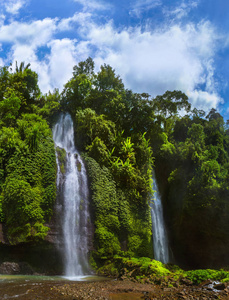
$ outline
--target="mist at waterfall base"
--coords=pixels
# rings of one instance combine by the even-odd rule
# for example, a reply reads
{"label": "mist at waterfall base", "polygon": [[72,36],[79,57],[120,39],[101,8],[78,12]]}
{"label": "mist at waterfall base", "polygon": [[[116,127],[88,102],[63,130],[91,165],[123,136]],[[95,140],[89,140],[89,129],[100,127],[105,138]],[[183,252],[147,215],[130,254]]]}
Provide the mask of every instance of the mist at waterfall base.
{"label": "mist at waterfall base", "polygon": [[152,187],[154,192],[154,198],[151,204],[152,226],[153,237],[154,257],[157,260],[162,262],[163,263],[168,263],[169,261],[169,254],[168,239],[164,221],[163,214],[163,208],[155,176],[155,174],[153,174],[153,183]]}
{"label": "mist at waterfall base", "polygon": [[78,279],[90,274],[91,272],[88,262],[88,224],[90,217],[89,218],[88,198],[89,194],[88,187],[86,170],[83,161],[75,147],[74,138],[74,131],[73,122],[69,114],[62,114],[53,129],[53,137],[56,147],[63,148],[66,152],[65,172],[61,172],[60,163],[58,156],[56,154],[57,160],[57,207],[60,225],[61,225],[61,239],[60,243],[63,255],[64,265],[64,274],[66,278],[73,279]]}

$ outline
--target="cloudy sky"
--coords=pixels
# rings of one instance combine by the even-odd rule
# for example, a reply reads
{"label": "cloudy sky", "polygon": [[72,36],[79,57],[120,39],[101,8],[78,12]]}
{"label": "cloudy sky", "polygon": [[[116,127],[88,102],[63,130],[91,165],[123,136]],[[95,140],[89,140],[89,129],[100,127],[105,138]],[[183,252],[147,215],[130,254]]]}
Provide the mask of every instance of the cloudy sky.
{"label": "cloudy sky", "polygon": [[126,87],[131,89],[135,92],[147,92],[153,96],[161,94],[168,90],[181,90],[186,93],[194,106],[200,109],[208,110],[214,106],[228,120],[229,118],[229,0],[223,0],[58,0],[0,0],[0,66],[7,65],[16,61],[20,62],[31,63],[32,69],[39,73],[39,86],[44,93],[55,88],[62,90],[63,86],[72,75],[73,66],[90,56],[94,59],[97,71],[102,63],[110,64],[122,78]]}

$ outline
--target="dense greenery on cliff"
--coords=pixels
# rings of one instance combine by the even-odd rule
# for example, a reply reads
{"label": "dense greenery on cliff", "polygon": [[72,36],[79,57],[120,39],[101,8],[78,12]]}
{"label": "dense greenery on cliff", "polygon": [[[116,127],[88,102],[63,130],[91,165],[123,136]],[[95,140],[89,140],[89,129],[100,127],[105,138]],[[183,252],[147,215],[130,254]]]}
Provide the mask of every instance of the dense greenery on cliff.
{"label": "dense greenery on cliff", "polygon": [[[8,67],[1,68],[0,73],[0,214],[1,222],[5,222],[6,234],[6,238],[10,244],[15,244],[23,242],[42,240],[46,235],[49,228],[43,225],[52,214],[53,205],[56,195],[56,188],[55,184],[56,172],[54,145],[51,131],[46,121],[41,115],[51,115],[52,96],[41,97],[37,82],[37,74],[28,67],[21,63],[20,68],[17,67],[15,72],[10,71]],[[58,103],[52,106],[57,108]]]}
{"label": "dense greenery on cliff", "polygon": [[[215,109],[211,109],[205,118],[205,112],[195,109],[191,110],[191,106],[186,95],[178,91],[168,91],[163,95],[153,99],[147,94],[136,94],[129,90],[125,89],[121,79],[109,65],[102,66],[99,72],[95,74],[93,62],[90,58],[74,67],[73,77],[65,86],[62,96],[61,107],[71,113],[76,123],[77,144],[87,153],[89,172],[91,179],[93,207],[96,229],[95,236],[98,253],[106,256],[108,248],[112,256],[119,249],[129,250],[133,255],[150,255],[149,239],[150,235],[149,195],[151,187],[150,182],[152,163],[153,157],[158,182],[164,205],[170,240],[175,260],[190,266],[217,266],[229,263],[227,256],[227,250],[229,246],[229,183],[228,165],[229,161],[229,131],[222,117]],[[103,242],[109,237],[113,242],[113,248]],[[108,221],[107,215],[111,216]]]}
{"label": "dense greenery on cliff", "polygon": [[152,196],[152,167],[155,169],[164,206],[171,247],[176,261],[191,266],[214,266],[229,264],[227,253],[229,248],[229,130],[222,117],[215,109],[211,109],[205,117],[205,112],[195,109],[191,110],[191,106],[186,95],[179,91],[168,91],[163,95],[153,98],[147,94],[137,94],[125,88],[121,79],[109,65],[103,65],[97,74],[95,73],[93,60],[89,58],[74,67],[72,77],[66,84],[61,95],[57,90],[47,95],[42,95],[37,84],[37,75],[29,67],[22,64],[13,72],[7,66],[0,69],[0,218],[6,225],[8,239],[11,244],[41,239],[46,235],[47,229],[44,224],[50,218],[55,197],[55,174],[56,170],[54,147],[49,126],[53,116],[61,111],[70,113],[74,121],[77,148],[83,152],[87,167],[90,184],[92,217],[95,228],[93,258],[98,262],[117,255],[153,257],[150,203]]}

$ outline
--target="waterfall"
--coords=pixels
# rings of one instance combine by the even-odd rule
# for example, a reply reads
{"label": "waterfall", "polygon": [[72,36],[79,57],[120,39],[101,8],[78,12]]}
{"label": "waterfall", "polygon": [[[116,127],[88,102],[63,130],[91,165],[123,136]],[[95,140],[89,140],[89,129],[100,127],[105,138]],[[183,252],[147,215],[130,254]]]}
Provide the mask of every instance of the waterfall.
{"label": "waterfall", "polygon": [[159,192],[155,176],[153,173],[153,185],[152,187],[154,191],[154,198],[151,204],[152,226],[153,237],[154,255],[155,259],[162,262],[163,263],[168,263],[169,261],[169,255],[168,240],[164,221],[163,214],[163,209],[160,195]]}
{"label": "waterfall", "polygon": [[[89,194],[88,187],[86,170],[83,162],[78,152],[75,147],[73,122],[69,114],[62,114],[53,129],[53,137],[56,149],[57,169],[57,190],[59,199],[57,204],[59,212],[58,215],[59,222],[61,222],[62,239],[61,244],[62,244],[65,270],[65,276],[70,277],[82,276],[90,273],[87,256],[88,252],[88,225],[89,219],[88,198]],[[62,155],[58,154],[58,151],[63,154]]]}

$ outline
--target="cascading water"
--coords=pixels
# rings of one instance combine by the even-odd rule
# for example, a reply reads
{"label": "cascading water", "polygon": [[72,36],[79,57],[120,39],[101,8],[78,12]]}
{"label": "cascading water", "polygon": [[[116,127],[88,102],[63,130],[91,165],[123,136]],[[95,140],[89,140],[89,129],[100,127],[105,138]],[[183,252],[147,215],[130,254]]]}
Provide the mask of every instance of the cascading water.
{"label": "cascading water", "polygon": [[163,214],[163,209],[161,200],[155,176],[153,173],[153,187],[152,187],[154,191],[154,202],[153,200],[151,204],[152,226],[153,235],[154,255],[155,259],[162,262],[163,263],[168,263],[169,261],[169,253],[168,240],[164,221]]}
{"label": "cascading water", "polygon": [[[89,193],[88,188],[86,170],[80,155],[75,148],[74,139],[74,133],[73,122],[69,114],[62,114],[53,129],[53,138],[56,146],[62,154],[64,153],[64,158],[60,155],[56,154],[57,160],[57,190],[59,195],[58,206],[59,211],[58,216],[60,219],[62,231],[62,237],[65,271],[65,276],[70,277],[75,277],[85,275],[90,273],[87,256],[88,252],[88,226],[89,220],[88,197]],[[64,171],[63,168],[63,159],[64,161]]]}

